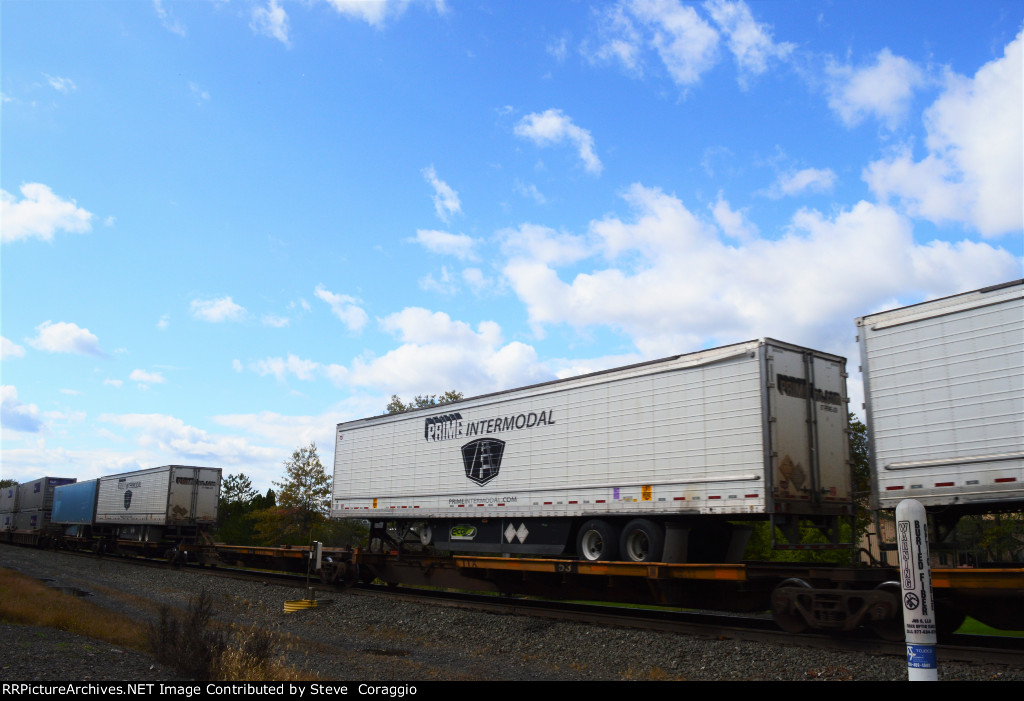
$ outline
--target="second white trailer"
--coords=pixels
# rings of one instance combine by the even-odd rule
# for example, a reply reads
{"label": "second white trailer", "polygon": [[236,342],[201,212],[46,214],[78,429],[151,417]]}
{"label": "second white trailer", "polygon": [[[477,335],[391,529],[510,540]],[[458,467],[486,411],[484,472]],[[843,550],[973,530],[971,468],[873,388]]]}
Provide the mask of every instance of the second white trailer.
{"label": "second white trailer", "polygon": [[1024,279],[988,288],[865,316],[857,320],[862,358],[872,465],[874,509],[894,509],[902,499],[914,498],[928,507],[941,507],[953,515],[1004,508],[1019,509],[1024,500]]}
{"label": "second white trailer", "polygon": [[160,540],[168,529],[207,527],[216,524],[221,480],[221,468],[170,465],[161,467],[99,478],[99,483],[94,524],[98,527],[113,527],[119,538],[146,541]]}

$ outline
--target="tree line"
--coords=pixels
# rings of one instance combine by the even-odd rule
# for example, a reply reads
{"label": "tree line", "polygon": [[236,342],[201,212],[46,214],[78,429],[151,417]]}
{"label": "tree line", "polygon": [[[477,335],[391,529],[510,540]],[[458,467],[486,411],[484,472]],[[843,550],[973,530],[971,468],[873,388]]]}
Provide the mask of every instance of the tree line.
{"label": "tree line", "polygon": [[331,546],[355,546],[361,544],[368,530],[363,522],[354,520],[332,521],[328,519],[331,494],[331,482],[319,458],[315,441],[306,446],[297,448],[289,460],[284,462],[285,474],[283,481],[273,483],[278,489],[271,488],[262,496],[252,487],[251,480],[243,473],[229,475],[222,484],[217,532],[213,535],[217,541],[238,545],[305,545],[317,540]]}

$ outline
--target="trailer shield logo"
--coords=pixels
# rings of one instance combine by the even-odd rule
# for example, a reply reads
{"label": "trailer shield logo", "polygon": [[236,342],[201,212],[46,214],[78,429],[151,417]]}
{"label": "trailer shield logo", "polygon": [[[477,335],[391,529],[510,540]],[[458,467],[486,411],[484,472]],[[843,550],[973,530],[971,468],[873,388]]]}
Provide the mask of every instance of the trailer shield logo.
{"label": "trailer shield logo", "polygon": [[482,486],[498,475],[505,442],[497,439],[479,439],[463,445],[461,449],[467,478],[477,484]]}

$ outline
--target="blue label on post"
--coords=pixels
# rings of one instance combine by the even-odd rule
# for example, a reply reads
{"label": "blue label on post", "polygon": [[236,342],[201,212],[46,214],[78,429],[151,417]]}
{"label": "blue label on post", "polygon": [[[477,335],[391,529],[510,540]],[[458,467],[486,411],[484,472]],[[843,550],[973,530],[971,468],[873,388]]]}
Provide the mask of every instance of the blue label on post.
{"label": "blue label on post", "polygon": [[936,658],[934,646],[928,645],[919,645],[907,644],[907,659],[908,667],[914,668],[931,669],[936,668]]}

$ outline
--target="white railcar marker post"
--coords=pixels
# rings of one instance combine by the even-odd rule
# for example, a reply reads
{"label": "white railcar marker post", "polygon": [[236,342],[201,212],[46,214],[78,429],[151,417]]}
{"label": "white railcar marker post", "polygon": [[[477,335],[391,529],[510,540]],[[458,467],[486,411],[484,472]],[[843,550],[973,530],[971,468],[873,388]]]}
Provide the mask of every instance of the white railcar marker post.
{"label": "white railcar marker post", "polygon": [[938,681],[935,648],[937,641],[934,602],[931,583],[926,512],[923,506],[917,500],[904,500],[899,503],[896,510],[897,539],[907,652],[908,677],[910,681]]}

